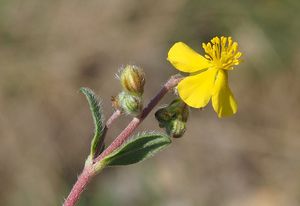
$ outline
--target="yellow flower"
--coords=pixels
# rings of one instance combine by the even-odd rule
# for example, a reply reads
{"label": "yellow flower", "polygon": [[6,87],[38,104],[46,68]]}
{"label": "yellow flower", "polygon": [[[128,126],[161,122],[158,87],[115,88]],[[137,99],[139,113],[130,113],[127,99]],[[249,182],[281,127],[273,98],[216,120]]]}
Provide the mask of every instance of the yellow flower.
{"label": "yellow flower", "polygon": [[228,84],[228,71],[233,70],[233,66],[238,65],[240,62],[239,58],[241,57],[242,53],[238,51],[238,42],[233,42],[231,37],[214,37],[208,44],[201,44],[206,54],[202,56],[182,42],[175,43],[169,51],[168,54],[168,59],[176,69],[180,71],[190,73],[190,75],[182,80],[178,85],[178,91],[179,95],[184,102],[190,106],[196,108],[201,108],[206,106],[211,98],[213,108],[218,115],[218,118],[232,115],[237,112],[237,104],[231,91]]}

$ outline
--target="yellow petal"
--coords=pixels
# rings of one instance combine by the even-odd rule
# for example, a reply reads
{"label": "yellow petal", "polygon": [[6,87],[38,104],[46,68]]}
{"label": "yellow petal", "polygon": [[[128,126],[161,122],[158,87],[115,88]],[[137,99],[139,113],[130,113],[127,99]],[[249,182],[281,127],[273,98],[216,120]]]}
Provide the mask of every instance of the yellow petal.
{"label": "yellow petal", "polygon": [[178,91],[179,95],[184,102],[190,106],[196,108],[201,108],[207,105],[212,95],[217,70],[212,68],[199,74],[187,77],[181,81],[178,85]]}
{"label": "yellow petal", "polygon": [[174,44],[171,48],[168,53],[168,61],[170,61],[174,67],[180,71],[185,72],[191,73],[207,68],[211,66],[211,63],[205,58],[196,52],[188,46],[181,42],[179,42]]}
{"label": "yellow petal", "polygon": [[215,111],[218,115],[219,118],[229,116],[235,114],[237,111],[237,104],[231,91],[228,85],[228,76],[227,71],[220,70],[217,75],[217,76],[212,97],[212,104]]}

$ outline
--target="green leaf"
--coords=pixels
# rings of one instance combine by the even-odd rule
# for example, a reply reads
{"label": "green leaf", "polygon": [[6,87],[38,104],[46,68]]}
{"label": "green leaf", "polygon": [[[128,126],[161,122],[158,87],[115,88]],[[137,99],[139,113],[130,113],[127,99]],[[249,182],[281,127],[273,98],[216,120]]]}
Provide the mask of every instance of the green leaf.
{"label": "green leaf", "polygon": [[166,134],[156,133],[141,133],[130,139],[126,142],[119,148],[103,159],[104,163],[109,166],[123,165],[127,165],[136,163],[144,160],[152,156],[163,149],[171,143],[171,139]]}
{"label": "green leaf", "polygon": [[92,114],[94,124],[95,128],[94,132],[94,136],[91,142],[90,154],[89,158],[92,159],[99,153],[99,150],[103,147],[104,139],[104,133],[105,127],[104,120],[101,103],[98,99],[98,98],[95,94],[91,89],[82,87],[80,90],[86,97],[89,104],[90,110]]}

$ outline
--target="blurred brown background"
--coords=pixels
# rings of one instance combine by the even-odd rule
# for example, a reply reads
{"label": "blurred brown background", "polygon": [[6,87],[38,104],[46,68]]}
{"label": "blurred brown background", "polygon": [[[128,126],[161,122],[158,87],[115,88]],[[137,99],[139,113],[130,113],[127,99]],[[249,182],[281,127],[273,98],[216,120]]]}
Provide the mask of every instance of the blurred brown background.
{"label": "blurred brown background", "polygon": [[[230,83],[239,105],[239,112],[234,117],[219,120],[209,105],[204,111],[192,110],[187,133],[182,139],[174,140],[170,147],[148,161],[128,167],[109,168],[96,178],[83,195],[79,205],[83,206],[92,205],[115,206],[119,205],[172,206],[300,206],[300,69],[300,4],[299,0],[254,0],[240,1],[236,0],[222,1],[188,0],[37,0],[0,0],[0,205],[41,205],[46,206],[61,205],[81,170],[88,151],[93,128],[92,121],[85,98],[78,91],[81,86],[87,86],[95,90],[103,99],[106,117],[111,115],[110,96],[118,94],[120,87],[114,75],[122,64],[132,63],[142,66],[147,74],[145,101],[149,100],[168,77],[176,72],[166,60],[167,51],[174,42],[183,41],[202,53],[201,42],[205,42],[217,35],[231,35],[240,45],[244,61],[230,76]],[[110,141],[127,124],[130,118],[122,118],[108,134]],[[159,130],[152,113],[139,130]],[[169,96],[161,103],[168,103]]]}

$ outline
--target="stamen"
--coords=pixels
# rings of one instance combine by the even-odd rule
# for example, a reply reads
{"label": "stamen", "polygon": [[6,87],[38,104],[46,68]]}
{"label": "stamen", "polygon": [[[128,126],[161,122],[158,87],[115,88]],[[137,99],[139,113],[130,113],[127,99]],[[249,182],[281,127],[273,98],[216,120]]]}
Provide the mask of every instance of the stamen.
{"label": "stamen", "polygon": [[240,62],[239,58],[241,57],[242,53],[238,51],[238,44],[237,42],[233,42],[231,37],[226,37],[222,36],[221,38],[217,37],[214,37],[211,41],[206,44],[203,43],[202,46],[206,54],[205,57],[206,58],[214,64],[215,64],[216,68],[223,69],[232,69],[233,65],[238,65]]}

